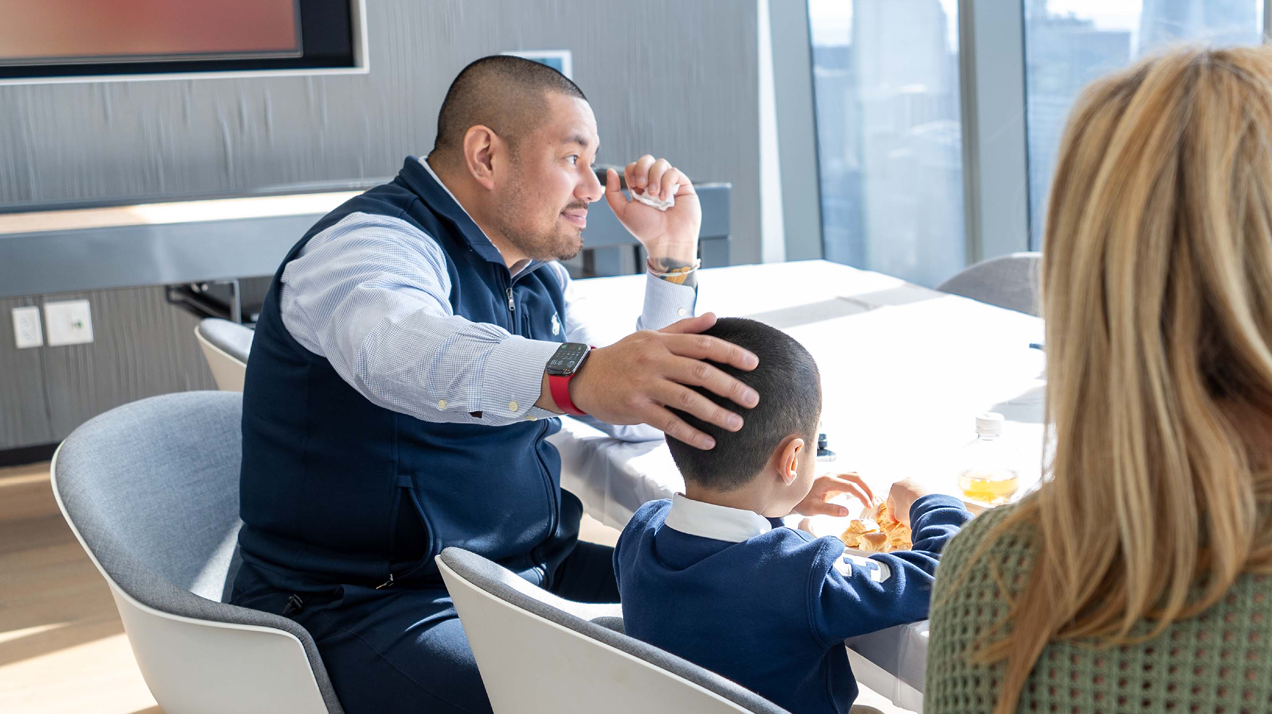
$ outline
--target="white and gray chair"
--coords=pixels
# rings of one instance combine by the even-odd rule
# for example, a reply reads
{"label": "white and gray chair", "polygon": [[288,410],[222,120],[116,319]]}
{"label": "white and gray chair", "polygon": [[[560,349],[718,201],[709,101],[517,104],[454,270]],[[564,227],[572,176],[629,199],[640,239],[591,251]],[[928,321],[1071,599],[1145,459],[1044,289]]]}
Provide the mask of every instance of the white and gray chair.
{"label": "white and gray chair", "polygon": [[57,503],[73,532],[109,585],[143,677],[161,708],[169,714],[344,714],[311,636],[298,624],[281,616],[225,604],[239,563],[237,553],[242,397],[231,392],[188,392],[150,398],[111,410],[78,427],[58,449],[52,464],[52,484]]}
{"label": "white and gray chair", "polygon": [[738,712],[786,714],[786,710],[735,683],[683,659],[623,634],[619,605],[589,605],[564,600],[530,584],[504,568],[476,554],[453,547],[445,549],[436,560],[467,635],[495,714],[554,714],[560,712],[606,712],[610,714],[686,713],[705,714],[734,714]]}
{"label": "white and gray chair", "polygon": [[1038,316],[1038,291],[1041,254],[1034,252],[1022,252],[990,259],[969,267],[937,286],[937,290],[965,297],[1000,307],[1032,315]]}
{"label": "white and gray chair", "polygon": [[219,390],[242,392],[243,388],[246,366],[254,334],[251,328],[227,320],[216,318],[205,318],[195,328],[195,334]]}

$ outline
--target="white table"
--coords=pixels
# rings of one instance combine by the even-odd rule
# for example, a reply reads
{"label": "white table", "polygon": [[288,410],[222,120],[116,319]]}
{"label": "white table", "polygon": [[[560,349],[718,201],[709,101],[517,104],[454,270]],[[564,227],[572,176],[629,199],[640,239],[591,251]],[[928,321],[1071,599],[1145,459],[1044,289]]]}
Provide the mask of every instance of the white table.
{"label": "white table", "polygon": [[[698,313],[751,317],[780,328],[801,342],[816,357],[822,376],[824,395],[823,429],[839,459],[824,468],[860,471],[878,496],[900,477],[912,475],[953,484],[952,460],[958,450],[974,437],[974,416],[990,410],[1005,414],[1004,443],[1017,451],[1023,492],[1040,480],[1044,354],[1028,346],[1044,339],[1041,319],[911,285],[895,278],[822,261],[809,261],[701,271]],[[566,419],[561,433],[551,438],[562,455],[562,486],[580,497],[588,513],[607,524],[621,529],[643,503],[681,491],[684,485],[664,442],[622,443],[582,423]],[[857,678],[906,709],[920,710],[926,656],[927,622],[881,632],[850,644]],[[612,333],[601,336],[604,345],[629,332],[642,306],[643,275],[578,281],[577,289]],[[845,524],[820,516],[812,522],[815,534],[839,533]]]}

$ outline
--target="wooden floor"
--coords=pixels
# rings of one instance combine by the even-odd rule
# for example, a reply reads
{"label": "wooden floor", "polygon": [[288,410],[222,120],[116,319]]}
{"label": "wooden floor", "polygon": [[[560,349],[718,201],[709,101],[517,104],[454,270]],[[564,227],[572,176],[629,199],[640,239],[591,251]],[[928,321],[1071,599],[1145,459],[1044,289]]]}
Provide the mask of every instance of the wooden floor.
{"label": "wooden floor", "polygon": [[48,463],[0,470],[0,711],[27,714],[66,714],[88,712],[104,714],[162,714],[138,670],[108,587],[75,539],[56,507],[48,477]]}

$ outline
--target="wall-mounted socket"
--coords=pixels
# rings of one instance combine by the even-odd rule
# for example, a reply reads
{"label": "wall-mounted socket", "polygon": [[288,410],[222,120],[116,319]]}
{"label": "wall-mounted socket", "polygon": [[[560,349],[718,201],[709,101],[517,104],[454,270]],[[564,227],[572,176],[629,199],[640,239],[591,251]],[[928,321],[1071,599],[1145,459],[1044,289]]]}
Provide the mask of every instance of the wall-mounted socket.
{"label": "wall-mounted socket", "polygon": [[44,309],[48,332],[48,345],[55,346],[93,342],[93,335],[90,306],[88,300],[73,300],[75,301],[45,302]]}
{"label": "wall-mounted socket", "polygon": [[14,327],[16,348],[20,349],[38,347],[43,345],[40,314],[38,306],[13,308],[12,313]]}

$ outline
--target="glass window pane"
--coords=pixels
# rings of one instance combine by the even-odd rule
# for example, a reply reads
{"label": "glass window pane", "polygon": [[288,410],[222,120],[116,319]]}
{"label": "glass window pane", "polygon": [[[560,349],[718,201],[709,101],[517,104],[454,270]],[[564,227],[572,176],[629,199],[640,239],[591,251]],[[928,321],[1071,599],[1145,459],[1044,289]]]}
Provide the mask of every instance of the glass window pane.
{"label": "glass window pane", "polygon": [[819,161],[824,253],[827,259],[893,275],[932,287],[965,266],[963,176],[958,76],[958,0],[809,0]]}
{"label": "glass window pane", "polygon": [[1025,39],[1027,118],[1031,222],[1031,245],[1038,249],[1043,228],[1047,196],[1061,136],[1071,105],[1084,86],[1104,73],[1125,66],[1148,53],[1182,42],[1203,42],[1216,45],[1255,44],[1261,41],[1263,24],[1262,0],[1025,0]]}

